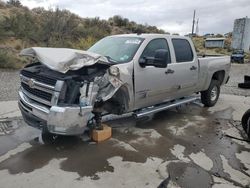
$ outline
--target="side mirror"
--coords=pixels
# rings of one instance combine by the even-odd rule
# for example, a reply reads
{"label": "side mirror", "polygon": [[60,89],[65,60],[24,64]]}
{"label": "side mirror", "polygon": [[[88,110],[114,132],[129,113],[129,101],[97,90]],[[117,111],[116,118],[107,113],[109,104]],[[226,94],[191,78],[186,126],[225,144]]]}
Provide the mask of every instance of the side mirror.
{"label": "side mirror", "polygon": [[144,57],[139,60],[139,64],[143,67],[150,66],[152,66],[160,68],[166,68],[169,61],[168,62],[169,58],[169,54],[167,50],[163,49],[159,49],[155,51],[155,56],[153,57]]}
{"label": "side mirror", "polygon": [[154,64],[157,66],[155,67],[166,68],[169,61],[169,54],[167,50],[163,49],[158,49],[160,50],[156,50],[154,60]]}

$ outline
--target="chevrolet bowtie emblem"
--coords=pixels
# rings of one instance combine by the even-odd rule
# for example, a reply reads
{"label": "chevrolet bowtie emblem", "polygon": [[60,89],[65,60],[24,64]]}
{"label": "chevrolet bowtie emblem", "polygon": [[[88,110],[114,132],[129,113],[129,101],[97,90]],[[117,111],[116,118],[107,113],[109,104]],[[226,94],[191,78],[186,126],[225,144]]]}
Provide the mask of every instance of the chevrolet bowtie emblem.
{"label": "chevrolet bowtie emblem", "polygon": [[34,88],[35,82],[35,80],[33,79],[29,79],[28,84],[28,85],[30,88]]}

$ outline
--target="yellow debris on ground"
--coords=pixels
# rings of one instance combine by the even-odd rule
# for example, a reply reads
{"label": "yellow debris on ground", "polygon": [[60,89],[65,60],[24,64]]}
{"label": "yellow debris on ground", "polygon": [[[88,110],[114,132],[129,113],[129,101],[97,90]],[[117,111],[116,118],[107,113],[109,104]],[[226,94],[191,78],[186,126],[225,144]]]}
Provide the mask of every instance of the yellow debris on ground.
{"label": "yellow debris on ground", "polygon": [[108,139],[111,138],[112,135],[112,131],[111,127],[108,126],[104,124],[103,126],[103,130],[93,130],[92,132],[92,136],[91,134],[92,139],[96,142],[100,142]]}

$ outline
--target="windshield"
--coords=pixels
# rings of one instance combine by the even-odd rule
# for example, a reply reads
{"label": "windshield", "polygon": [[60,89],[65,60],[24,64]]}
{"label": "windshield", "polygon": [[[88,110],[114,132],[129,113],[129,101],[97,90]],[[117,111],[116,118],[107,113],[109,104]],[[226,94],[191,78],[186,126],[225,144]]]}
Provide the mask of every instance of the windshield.
{"label": "windshield", "polygon": [[143,38],[135,37],[107,37],[99,41],[90,48],[89,47],[88,51],[96,53],[105,56],[113,62],[122,63],[128,62],[132,60],[135,54],[143,40]]}

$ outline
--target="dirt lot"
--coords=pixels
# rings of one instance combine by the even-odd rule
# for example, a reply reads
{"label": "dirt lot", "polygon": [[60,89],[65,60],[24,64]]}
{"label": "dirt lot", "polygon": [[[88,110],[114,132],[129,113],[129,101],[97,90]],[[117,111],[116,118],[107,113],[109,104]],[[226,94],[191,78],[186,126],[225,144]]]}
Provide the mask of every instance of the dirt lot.
{"label": "dirt lot", "polygon": [[[15,118],[8,121],[0,121],[0,184],[2,188],[23,187],[94,187],[190,187],[194,188],[207,187],[219,188],[242,187],[250,187],[250,144],[227,136],[246,140],[246,136],[242,130],[240,123],[241,116],[250,106],[250,98],[244,96],[250,96],[250,91],[237,89],[237,83],[242,81],[245,74],[250,72],[249,65],[233,65],[231,76],[232,78],[228,85],[222,89],[223,93],[229,93],[221,96],[216,106],[211,108],[205,108],[198,102],[184,107],[178,110],[170,110],[155,114],[152,120],[142,122],[130,117],[126,117],[106,122],[114,129],[112,139],[98,144],[85,140],[86,137],[66,137],[60,138],[53,145],[44,145],[40,137],[40,132],[26,125],[20,117]],[[6,100],[9,95],[13,101],[16,97],[10,93],[15,93],[18,85],[1,96],[1,100]]]}

